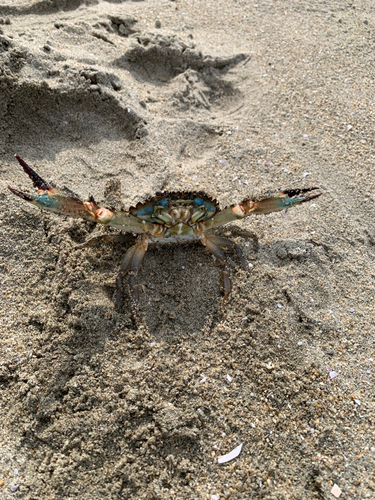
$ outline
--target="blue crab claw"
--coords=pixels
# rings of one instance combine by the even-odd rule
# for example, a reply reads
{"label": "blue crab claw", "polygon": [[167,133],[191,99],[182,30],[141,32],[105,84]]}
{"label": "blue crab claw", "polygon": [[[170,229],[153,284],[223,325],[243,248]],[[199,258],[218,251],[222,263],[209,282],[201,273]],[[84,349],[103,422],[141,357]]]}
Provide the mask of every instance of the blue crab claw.
{"label": "blue crab claw", "polygon": [[[92,197],[88,202],[84,202],[77,196],[68,190],[60,190],[40,177],[26,162],[17,155],[14,155],[22,167],[24,171],[31,179],[34,187],[38,189],[38,195],[32,195],[15,189],[9,186],[10,191],[21,198],[34,204],[39,207],[68,216],[82,218],[94,221],[104,217],[108,219],[114,214],[106,209],[100,209]],[[106,211],[106,213],[101,212]]]}
{"label": "blue crab claw", "polygon": [[312,200],[322,195],[320,192],[316,193],[317,187],[310,188],[294,189],[281,191],[269,197],[261,199],[257,201],[251,200],[245,200],[241,203],[227,208],[218,213],[211,219],[203,223],[204,229],[208,229],[214,227],[252,215],[267,214],[283,210]]}
{"label": "blue crab claw", "polygon": [[33,183],[33,186],[41,190],[45,191],[54,187],[52,184],[49,184],[38,175],[32,168],[27,165],[25,161],[16,154],[15,153],[15,157],[23,168],[25,172],[31,179]]}
{"label": "blue crab claw", "polygon": [[246,212],[245,216],[252,214],[267,214],[272,212],[290,208],[290,207],[310,201],[322,195],[319,193],[307,194],[320,188],[315,187],[311,188],[308,188],[285,190],[269,198],[264,199],[257,202],[253,202],[249,201],[243,202]]}
{"label": "blue crab claw", "polygon": [[24,171],[31,179],[34,187],[38,188],[38,193],[34,195],[26,193],[8,186],[9,190],[17,196],[27,201],[32,203],[40,208],[71,217],[84,219],[90,221],[112,226],[119,227],[124,230],[140,233],[144,232],[144,227],[140,221],[126,212],[114,212],[106,208],[98,206],[93,197],[91,195],[88,201],[82,201],[78,196],[68,189],[60,189],[51,183],[49,183],[41,177],[21,158],[17,155],[14,155],[22,167]]}

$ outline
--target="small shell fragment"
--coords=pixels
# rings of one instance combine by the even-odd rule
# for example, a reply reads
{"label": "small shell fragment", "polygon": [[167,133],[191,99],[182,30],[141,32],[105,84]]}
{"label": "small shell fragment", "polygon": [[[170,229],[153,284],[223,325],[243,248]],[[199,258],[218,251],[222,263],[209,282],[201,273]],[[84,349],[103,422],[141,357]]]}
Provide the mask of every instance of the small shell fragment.
{"label": "small shell fragment", "polygon": [[334,485],[331,490],[331,494],[336,498],[339,498],[342,492],[342,490],[337,486],[339,485],[335,484]]}
{"label": "small shell fragment", "polygon": [[232,377],[228,374],[227,373],[227,378],[228,382],[232,382]]}
{"label": "small shell fragment", "polygon": [[241,452],[243,444],[242,442],[241,444],[234,449],[229,453],[220,457],[219,456],[218,463],[220,464],[228,462],[238,457]]}

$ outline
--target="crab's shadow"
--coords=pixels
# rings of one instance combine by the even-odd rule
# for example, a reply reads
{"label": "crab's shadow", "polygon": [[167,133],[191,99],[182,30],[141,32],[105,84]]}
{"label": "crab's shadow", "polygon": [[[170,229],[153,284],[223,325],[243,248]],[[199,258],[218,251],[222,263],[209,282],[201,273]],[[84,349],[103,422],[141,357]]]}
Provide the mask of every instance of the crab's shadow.
{"label": "crab's shadow", "polygon": [[[222,232],[218,233],[235,240],[241,246],[245,259],[251,264],[247,270],[243,269],[235,252],[226,251],[233,289],[227,302],[223,307],[222,280],[222,267],[200,243],[180,245],[150,246],[146,253],[138,273],[137,280],[142,291],[138,307],[134,306],[126,277],[122,292],[122,308],[115,313],[114,302],[116,291],[116,275],[129,245],[121,245],[114,243],[102,243],[93,248],[81,249],[79,255],[80,266],[72,268],[67,264],[63,273],[55,279],[63,279],[71,291],[65,303],[66,312],[85,328],[95,328],[99,312],[102,308],[104,317],[118,318],[114,321],[114,330],[118,322],[136,331],[141,324],[157,340],[184,335],[191,337],[215,328],[215,324],[236,308],[236,297],[245,295],[255,300],[252,291],[254,280],[262,279],[262,272],[253,276],[253,266],[274,276],[277,282],[280,273],[280,287],[274,281],[270,293],[281,287],[282,275],[288,272],[289,266],[295,267],[296,263],[308,277],[309,266],[322,267],[327,261],[327,249],[319,248],[315,242],[293,240],[273,242],[261,245],[255,233],[240,228],[229,226]],[[74,273],[78,269],[83,275],[77,290],[77,284],[74,280]]]}
{"label": "crab's shadow", "polygon": [[[233,290],[225,306],[222,301],[222,268],[200,244],[192,244],[181,247],[177,246],[151,248],[147,253],[139,274],[139,283],[144,283],[144,289],[139,306],[139,313],[148,327],[150,333],[158,339],[168,336],[185,335],[192,336],[200,332],[214,329],[216,324],[232,313],[238,301],[238,295],[249,297],[249,304],[257,301],[252,291],[258,287],[262,296],[273,296],[285,288],[286,278],[292,274],[295,278],[302,277],[307,286],[317,287],[316,280],[325,274],[332,261],[337,261],[341,259],[332,249],[311,240],[276,240],[266,244],[260,244],[255,233],[240,231],[241,243],[245,259],[250,264],[248,270],[244,270],[234,252],[226,252],[230,270]],[[236,230],[231,231],[230,237],[237,237]],[[125,301],[129,305],[131,301],[127,293]],[[262,276],[268,276],[263,281]],[[258,270],[254,273],[254,266]]]}
{"label": "crab's shadow", "polygon": [[[135,326],[143,322],[151,333],[157,338],[162,338],[184,334],[191,336],[205,329],[212,327],[225,312],[226,306],[230,305],[231,297],[224,305],[222,289],[222,265],[199,243],[190,243],[182,245],[162,245],[150,246],[146,253],[138,273],[137,281],[142,291],[138,307],[134,308],[127,280],[123,289],[123,306],[120,313],[127,315],[132,309]],[[231,274],[231,279],[236,279],[237,270],[243,269],[235,252],[228,250],[226,254]],[[255,233],[241,231],[241,236],[245,236],[250,243],[250,252],[258,251],[258,241]],[[124,250],[113,247],[117,264],[121,261]],[[108,296],[114,295],[114,288],[107,288]],[[237,236],[235,231],[231,236]]]}
{"label": "crab's shadow", "polygon": [[[149,248],[138,275],[138,282],[143,285],[144,292],[141,297],[138,309],[140,315],[144,320],[150,332],[157,337],[163,337],[173,334],[193,334],[201,330],[204,325],[218,315],[221,307],[221,267],[200,244],[191,244],[181,247],[177,246],[159,247]],[[129,295],[125,289],[126,294],[125,305],[130,302]]]}

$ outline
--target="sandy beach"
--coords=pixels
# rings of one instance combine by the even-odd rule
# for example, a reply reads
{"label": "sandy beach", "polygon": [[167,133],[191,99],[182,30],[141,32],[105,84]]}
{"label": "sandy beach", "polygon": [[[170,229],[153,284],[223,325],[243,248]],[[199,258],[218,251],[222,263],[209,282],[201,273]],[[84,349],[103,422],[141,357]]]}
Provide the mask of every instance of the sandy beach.
{"label": "sandy beach", "polygon": [[[375,499],[375,372],[374,325],[375,283],[374,90],[375,8],[367,1],[279,0],[161,0],[129,1],[75,0],[0,0],[0,499],[42,500],[47,499],[288,500]],[[148,249],[138,276],[144,288],[136,314],[126,285],[122,310],[114,310],[116,275],[128,246],[104,242],[92,248],[77,249],[76,245],[94,236],[118,230],[40,210],[10,193],[8,185],[35,195],[36,190],[13,156],[17,153],[46,180],[70,189],[86,200],[91,193],[101,205],[126,209],[161,191],[204,191],[225,206],[282,189],[320,187],[322,197],[287,211],[252,217],[220,227],[213,232],[232,239],[240,246],[249,267],[244,271],[233,252],[227,251],[233,289],[228,304],[222,309],[221,267],[201,244],[161,246]],[[217,460],[243,444],[239,457],[221,465]]]}

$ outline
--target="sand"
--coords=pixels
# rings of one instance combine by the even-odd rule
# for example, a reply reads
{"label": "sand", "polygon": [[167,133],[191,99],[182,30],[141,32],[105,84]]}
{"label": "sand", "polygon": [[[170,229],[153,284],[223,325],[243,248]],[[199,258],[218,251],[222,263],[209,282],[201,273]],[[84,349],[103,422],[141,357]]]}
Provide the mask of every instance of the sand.
{"label": "sand", "polygon": [[[0,0],[0,262],[1,266],[0,369],[0,498],[5,499],[318,499],[375,498],[374,340],[374,85],[375,9],[366,1],[271,0],[162,1]],[[115,278],[127,246],[108,243],[77,251],[75,245],[107,230],[94,224],[43,212],[9,193],[7,185],[34,193],[32,185],[14,159],[16,152],[46,179],[86,197],[91,193],[103,205],[114,196],[107,184],[121,181],[121,204],[125,209],[161,190],[203,190],[216,197],[222,206],[278,189],[320,186],[323,196],[288,212],[248,218],[218,229],[216,233],[235,239],[251,266],[244,272],[234,254],[227,252],[234,286],[228,306],[221,310],[221,268],[201,245],[165,246],[148,250],[139,274],[144,290],[136,319],[127,287],[122,311],[114,311]],[[217,461],[243,442],[241,455],[224,465]]]}

